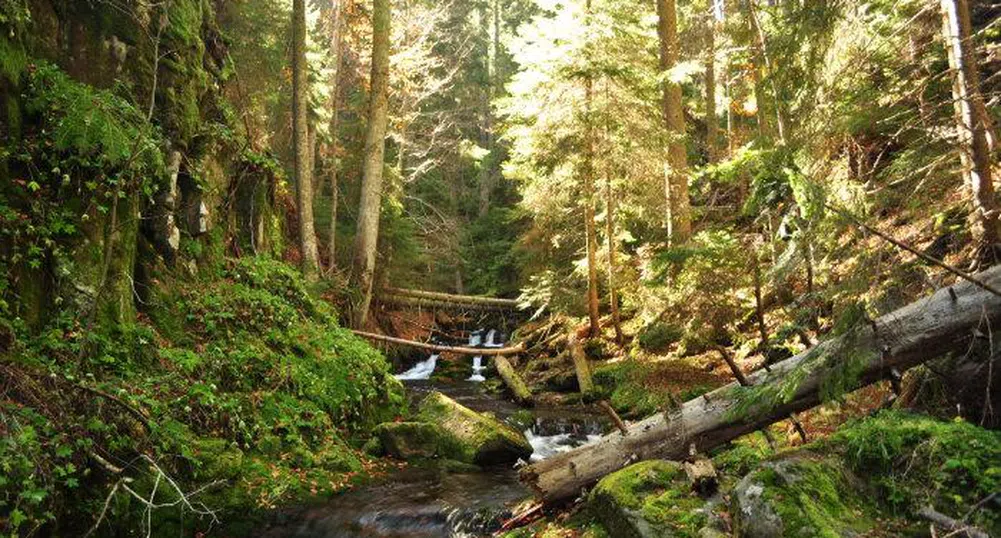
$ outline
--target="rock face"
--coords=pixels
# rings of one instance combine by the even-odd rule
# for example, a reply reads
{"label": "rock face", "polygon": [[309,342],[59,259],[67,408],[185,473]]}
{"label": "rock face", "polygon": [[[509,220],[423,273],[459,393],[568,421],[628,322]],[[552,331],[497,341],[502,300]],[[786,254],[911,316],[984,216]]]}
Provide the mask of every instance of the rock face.
{"label": "rock face", "polygon": [[435,392],[428,395],[420,405],[420,416],[422,420],[443,430],[459,447],[459,453],[453,459],[469,463],[486,464],[514,462],[519,459],[528,459],[533,450],[524,435],[496,419],[476,412],[461,405],[441,393]]}
{"label": "rock face", "polygon": [[835,462],[807,453],[794,453],[780,460],[764,463],[738,483],[732,495],[732,512],[736,536],[750,538],[796,537],[852,537],[872,525],[863,507],[853,504],[864,495],[853,487],[853,479]]}
{"label": "rock face", "polygon": [[[701,528],[710,520],[712,502],[704,501],[692,492],[682,465],[676,462],[661,460],[649,460],[632,465],[607,476],[596,485],[589,497],[589,509],[615,537],[638,538],[698,536]],[[704,530],[711,536],[714,530],[708,527]]]}

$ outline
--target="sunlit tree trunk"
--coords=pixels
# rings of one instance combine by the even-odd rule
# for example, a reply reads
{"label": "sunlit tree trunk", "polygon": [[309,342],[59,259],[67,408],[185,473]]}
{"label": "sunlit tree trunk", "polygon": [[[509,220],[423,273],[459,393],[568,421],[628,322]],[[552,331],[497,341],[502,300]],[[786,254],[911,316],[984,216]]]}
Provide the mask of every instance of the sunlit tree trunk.
{"label": "sunlit tree trunk", "polygon": [[330,132],[329,167],[328,171],[331,195],[328,246],[330,260],[328,272],[332,273],[336,267],[336,241],[338,202],[338,145],[340,94],[339,90],[341,73],[343,62],[342,48],[343,44],[343,0],[332,0],[331,13],[331,33],[330,48],[334,64],[329,83],[330,87],[330,101],[331,115]]}
{"label": "sunlit tree trunk", "polygon": [[[774,80],[770,78],[771,96],[767,96],[761,76],[761,69],[765,68],[771,76],[773,72],[767,46],[767,40],[759,19],[755,0],[745,0],[746,14],[749,21],[755,55],[755,65],[752,72],[758,109],[757,114],[759,122],[760,135],[773,137],[777,135],[779,141],[784,143],[786,139],[786,125],[782,105],[779,101],[779,93]],[[774,114],[774,130],[770,118]]]}
{"label": "sunlit tree trunk", "polygon": [[[662,112],[668,137],[667,160],[665,170],[665,187],[668,209],[668,225],[672,244],[681,244],[687,242],[691,235],[691,212],[688,188],[687,158],[685,142],[685,129],[682,105],[681,85],[666,80],[663,85]],[[664,73],[677,65],[679,57],[679,49],[677,31],[677,17],[675,0],[657,0],[658,22],[658,31],[660,50],[660,69]]]}
{"label": "sunlit tree trunk", "polygon": [[615,279],[617,250],[615,239],[615,215],[616,207],[611,175],[606,172],[605,184],[606,204],[606,220],[605,224],[608,270],[608,290],[609,302],[616,342],[621,346],[624,341],[618,304],[618,293]]}
{"label": "sunlit tree trunk", "polygon": [[995,262],[993,251],[998,242],[998,210],[992,181],[991,158],[994,143],[990,122],[980,89],[979,78],[971,36],[971,26],[968,0],[941,0],[943,19],[943,29],[951,72],[954,112],[961,149],[960,153],[962,170],[965,181],[971,190],[974,212],[971,224],[971,232],[978,250],[977,257],[980,263],[991,264]]}
{"label": "sunlit tree trunk", "polygon": [[705,100],[707,135],[706,134],[708,160],[710,164],[715,163],[718,159],[718,125],[716,105],[716,73],[715,69],[716,59],[715,40],[716,26],[714,17],[710,15],[707,19],[706,28],[707,39],[705,57]]}
{"label": "sunlit tree trunk", "polygon": [[494,187],[494,165],[496,161],[493,111],[491,107],[492,101],[496,95],[497,83],[499,77],[497,59],[499,52],[500,13],[499,0],[492,0],[484,7],[481,20],[484,31],[485,47],[486,52],[484,56],[487,72],[487,86],[485,90],[484,117],[484,147],[488,152],[484,160],[479,183],[479,217],[485,216],[489,211],[491,195]]}
{"label": "sunlit tree trunk", "polygon": [[299,244],[302,256],[302,269],[307,278],[315,278],[318,270],[318,252],[313,219],[313,192],[308,120],[308,98],[309,94],[306,59],[306,13],[305,0],[294,0],[293,5],[293,133],[295,185],[299,218]]}
{"label": "sunlit tree trunk", "polygon": [[373,29],[373,41],[368,122],[366,134],[362,182],[357,231],[354,244],[354,257],[351,275],[353,283],[362,294],[353,311],[354,326],[361,327],[366,322],[371,300],[376,261],[382,189],[385,143],[388,115],[389,50],[390,43],[391,0],[374,0],[372,17]]}
{"label": "sunlit tree trunk", "polygon": [[[591,337],[600,335],[598,288],[597,248],[597,237],[594,206],[595,200],[594,176],[595,172],[594,158],[595,158],[593,115],[593,78],[589,73],[585,78],[585,152],[582,170],[584,185],[584,194],[587,261],[588,269],[588,309]],[[591,0],[586,0],[586,8],[587,26],[591,25]]]}

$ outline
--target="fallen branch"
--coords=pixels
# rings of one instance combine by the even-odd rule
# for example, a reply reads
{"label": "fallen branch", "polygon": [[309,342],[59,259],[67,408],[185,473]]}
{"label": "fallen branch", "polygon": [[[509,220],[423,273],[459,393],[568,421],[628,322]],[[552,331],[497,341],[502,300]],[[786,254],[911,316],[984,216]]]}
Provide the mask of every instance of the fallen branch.
{"label": "fallen branch", "polygon": [[[552,502],[572,498],[602,477],[635,461],[661,458],[679,460],[686,457],[692,444],[702,453],[731,440],[787,418],[792,413],[812,408],[823,401],[822,395],[833,380],[839,380],[842,391],[853,390],[887,378],[894,368],[899,372],[950,352],[965,351],[976,337],[975,330],[984,320],[1001,321],[1001,298],[972,282],[961,282],[827,341],[805,352],[748,376],[749,388],[733,383],[685,403],[678,409],[652,416],[630,425],[628,435],[611,434],[594,443],[527,466],[520,471],[521,479],[533,487],[541,501]],[[991,287],[1001,285],[1001,266],[976,274],[977,280]],[[853,364],[846,370],[845,358],[852,358]],[[857,374],[846,378],[847,370]]]}
{"label": "fallen branch", "polygon": [[377,297],[380,303],[400,306],[433,309],[444,309],[474,311],[494,311],[509,310],[511,307],[487,304],[461,303],[418,297],[394,295],[392,294],[382,294]]}
{"label": "fallen branch", "polygon": [[454,347],[407,340],[374,333],[352,330],[355,335],[371,340],[413,347],[441,353],[449,353],[479,356],[493,356],[512,355],[520,353],[524,351],[523,345],[519,345],[511,347],[499,348],[484,348]]}
{"label": "fallen branch", "polygon": [[969,538],[990,538],[989,534],[982,530],[974,526],[969,525],[939,512],[930,506],[924,506],[918,513],[918,515],[949,532],[954,536],[965,536]]}
{"label": "fallen branch", "polygon": [[628,435],[628,429],[626,425],[618,414],[606,400],[602,400],[598,403],[598,407],[609,417],[620,432],[624,435]]}

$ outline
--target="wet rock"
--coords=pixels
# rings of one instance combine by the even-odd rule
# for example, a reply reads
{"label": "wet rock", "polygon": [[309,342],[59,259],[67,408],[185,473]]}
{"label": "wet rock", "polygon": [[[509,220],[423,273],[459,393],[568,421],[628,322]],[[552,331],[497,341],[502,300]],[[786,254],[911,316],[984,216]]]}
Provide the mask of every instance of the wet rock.
{"label": "wet rock", "polygon": [[871,521],[862,507],[851,503],[865,495],[854,488],[854,480],[836,462],[808,453],[794,453],[780,460],[764,463],[738,483],[732,494],[732,512],[736,536],[751,538],[834,536],[852,537],[871,527]]}
{"label": "wet rock", "polygon": [[460,452],[459,446],[447,434],[443,429],[434,424],[422,422],[399,422],[397,423],[384,423],[377,426],[374,431],[373,439],[365,448],[366,452],[389,455],[402,460],[425,459],[457,456]]}
{"label": "wet rock", "polygon": [[453,458],[463,462],[479,464],[506,463],[528,458],[532,452],[532,448],[524,435],[499,420],[474,411],[459,404],[450,398],[438,392],[432,392],[420,405],[420,413],[421,419],[442,429],[458,448],[458,452]]}
{"label": "wet rock", "polygon": [[606,476],[596,485],[589,498],[589,508],[607,529],[615,529],[615,536],[630,538],[693,536],[708,522],[711,508],[691,490],[681,463],[662,460],[651,460],[638,463]]}

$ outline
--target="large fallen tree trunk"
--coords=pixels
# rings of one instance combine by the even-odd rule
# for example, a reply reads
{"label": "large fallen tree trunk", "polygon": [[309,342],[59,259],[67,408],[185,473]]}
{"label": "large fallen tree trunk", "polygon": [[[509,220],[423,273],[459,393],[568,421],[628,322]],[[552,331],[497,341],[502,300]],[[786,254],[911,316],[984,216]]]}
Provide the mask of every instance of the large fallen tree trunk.
{"label": "large fallen tree trunk", "polygon": [[402,296],[390,294],[382,294],[378,296],[378,301],[383,304],[405,307],[446,310],[477,311],[477,312],[486,311],[494,312],[499,311],[509,311],[512,309],[507,306],[486,304],[468,303],[460,303],[426,298],[406,296]]}
{"label": "large fallen tree trunk", "polygon": [[405,297],[438,301],[446,303],[453,303],[459,305],[472,305],[491,306],[510,309],[517,309],[519,305],[518,300],[478,296],[459,295],[427,291],[388,287],[382,290],[383,293],[390,296]]}
{"label": "large fallen tree trunk", "polygon": [[[635,461],[660,458],[681,460],[688,455],[691,446],[702,453],[742,435],[761,429],[794,413],[819,405],[824,397],[859,388],[889,377],[894,370],[899,372],[950,352],[967,353],[973,339],[981,337],[1001,318],[1001,298],[969,282],[961,282],[871,322],[864,322],[853,330],[824,342],[805,352],[748,376],[749,388],[733,383],[685,403],[678,409],[649,417],[630,426],[627,434],[613,433],[592,444],[547,459],[522,469],[520,478],[533,487],[542,501],[553,502],[573,497],[602,477]],[[991,286],[1001,286],[1001,266],[976,275],[978,280]]]}
{"label": "large fallen tree trunk", "polygon": [[450,353],[466,355],[492,356],[511,355],[517,354],[523,352],[524,348],[520,345],[502,348],[479,348],[447,346],[422,342],[407,340],[374,333],[352,330],[355,335],[371,340],[394,344],[409,346],[441,353]]}

